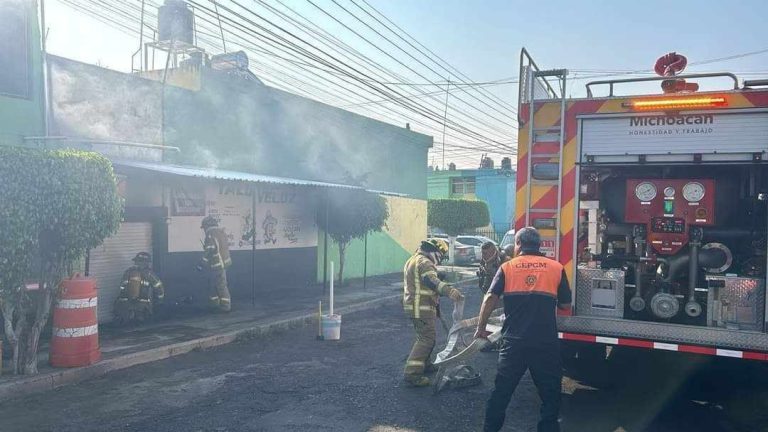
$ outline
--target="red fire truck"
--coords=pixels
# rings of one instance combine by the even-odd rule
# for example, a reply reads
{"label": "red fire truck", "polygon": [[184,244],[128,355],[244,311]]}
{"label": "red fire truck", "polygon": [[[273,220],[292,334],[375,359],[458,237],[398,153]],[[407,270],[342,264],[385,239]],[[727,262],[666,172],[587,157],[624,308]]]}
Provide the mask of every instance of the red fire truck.
{"label": "red fire truck", "polygon": [[[731,73],[681,74],[686,59],[672,52],[658,61],[656,77],[605,80],[586,83],[587,98],[567,98],[567,69],[541,70],[524,48],[520,57],[519,134],[517,162],[516,229],[532,225],[541,231],[545,252],[564,264],[575,296],[571,310],[558,316],[560,338],[566,340],[762,360],[768,360],[766,284],[768,213],[768,80],[741,81]],[[618,96],[619,91],[651,85],[662,87],[654,95]],[[722,91],[697,91],[706,82],[727,85]]]}

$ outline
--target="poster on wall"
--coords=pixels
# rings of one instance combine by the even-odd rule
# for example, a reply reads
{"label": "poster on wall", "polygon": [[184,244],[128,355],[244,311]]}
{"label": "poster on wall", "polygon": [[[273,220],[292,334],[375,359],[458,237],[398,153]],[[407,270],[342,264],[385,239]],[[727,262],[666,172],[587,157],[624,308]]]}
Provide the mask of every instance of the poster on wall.
{"label": "poster on wall", "polygon": [[[313,196],[307,191],[299,188],[283,186],[238,184],[231,182],[222,182],[205,188],[202,213],[188,214],[192,209],[188,206],[183,208],[187,214],[172,214],[169,227],[169,252],[189,252],[202,250],[203,233],[200,227],[201,219],[206,216],[214,216],[228,235],[230,250],[251,250],[255,246],[256,250],[309,247],[317,247],[318,231],[314,218],[316,205]],[[255,214],[253,207],[253,194],[255,194]]]}
{"label": "poster on wall", "polygon": [[204,190],[197,190],[180,187],[176,187],[171,190],[171,216],[206,216],[206,196]]}

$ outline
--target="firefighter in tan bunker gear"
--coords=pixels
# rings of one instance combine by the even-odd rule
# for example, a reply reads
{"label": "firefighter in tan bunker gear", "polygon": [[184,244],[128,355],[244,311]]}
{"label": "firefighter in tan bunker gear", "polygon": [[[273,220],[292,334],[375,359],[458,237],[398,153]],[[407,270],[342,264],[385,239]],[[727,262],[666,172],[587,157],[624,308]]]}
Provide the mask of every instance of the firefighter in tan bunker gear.
{"label": "firefighter in tan bunker gear", "polygon": [[114,312],[117,322],[123,324],[133,321],[142,321],[152,316],[154,307],[162,303],[164,299],[164,288],[162,282],[151,269],[151,256],[146,252],[139,252],[132,260],[135,264],[128,268],[124,273],[120,287],[120,292],[114,306]]}
{"label": "firefighter in tan bunker gear", "polygon": [[197,269],[201,272],[204,268],[209,270],[209,298],[211,307],[220,312],[229,312],[231,309],[231,299],[229,290],[227,284],[227,273],[226,269],[230,267],[232,263],[229,251],[228,238],[223,229],[218,226],[218,222],[213,216],[208,216],[202,220],[201,228],[205,231],[204,251],[204,255]]}
{"label": "firefighter in tan bunker gear", "polygon": [[430,357],[435,345],[436,335],[436,321],[438,310],[438,299],[440,295],[449,297],[454,301],[463,299],[462,293],[457,289],[439,279],[436,268],[448,251],[448,246],[443,240],[433,239],[422,242],[420,248],[406,263],[404,269],[404,294],[403,303],[406,314],[411,318],[416,335],[412,349],[405,365],[404,378],[407,383],[413,386],[421,387],[431,385],[430,380],[424,374],[435,369],[430,363]]}

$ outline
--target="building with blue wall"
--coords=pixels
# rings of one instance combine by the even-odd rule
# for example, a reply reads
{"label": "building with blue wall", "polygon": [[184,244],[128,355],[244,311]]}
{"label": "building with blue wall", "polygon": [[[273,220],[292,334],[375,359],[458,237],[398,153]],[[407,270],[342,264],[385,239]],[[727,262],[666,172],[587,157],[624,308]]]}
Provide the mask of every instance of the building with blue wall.
{"label": "building with blue wall", "polygon": [[515,207],[515,197],[516,183],[515,172],[509,169],[480,168],[482,169],[441,170],[430,170],[428,177],[427,189],[428,199],[476,199],[484,201],[488,204],[491,222],[491,226],[494,231],[503,232],[507,230],[513,222]]}

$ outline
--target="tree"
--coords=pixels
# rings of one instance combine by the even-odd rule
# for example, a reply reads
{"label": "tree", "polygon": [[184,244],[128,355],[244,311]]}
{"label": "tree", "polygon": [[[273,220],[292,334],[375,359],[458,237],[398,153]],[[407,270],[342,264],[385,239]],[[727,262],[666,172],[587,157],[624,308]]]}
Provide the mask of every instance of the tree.
{"label": "tree", "polygon": [[440,228],[448,234],[450,241],[450,247],[449,258],[453,263],[455,238],[458,235],[465,233],[466,230],[480,227],[488,225],[490,221],[488,206],[484,201],[472,200],[450,199],[437,199],[428,201],[428,226],[433,227]]}
{"label": "tree", "polygon": [[[96,153],[68,150],[44,150],[8,147],[0,147],[0,239],[0,307],[3,313],[5,333],[13,349],[13,371],[18,374],[37,374],[37,352],[40,335],[49,318],[53,299],[62,280],[89,249],[96,247],[107,237],[116,232],[122,216],[122,199],[118,196],[116,181],[110,161]],[[38,279],[39,289],[31,291],[25,290],[25,282],[30,279]]]}
{"label": "tree", "polygon": [[362,190],[336,189],[329,189],[327,195],[327,215],[325,202],[318,206],[318,213],[316,219],[319,227],[325,231],[339,246],[339,271],[338,275],[339,283],[343,285],[343,274],[346,248],[352,240],[362,238],[370,232],[381,231],[389,216],[389,211],[385,200],[380,195]]}

